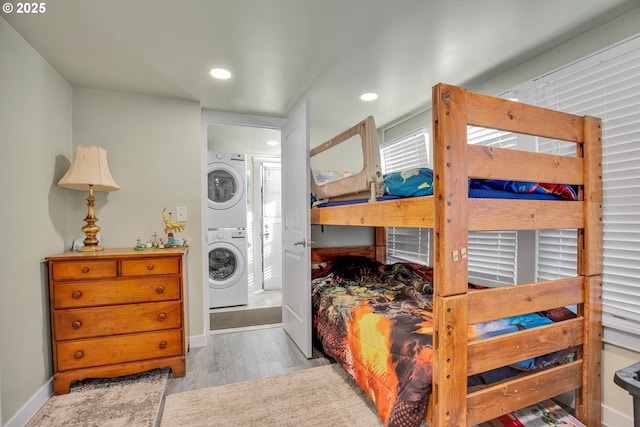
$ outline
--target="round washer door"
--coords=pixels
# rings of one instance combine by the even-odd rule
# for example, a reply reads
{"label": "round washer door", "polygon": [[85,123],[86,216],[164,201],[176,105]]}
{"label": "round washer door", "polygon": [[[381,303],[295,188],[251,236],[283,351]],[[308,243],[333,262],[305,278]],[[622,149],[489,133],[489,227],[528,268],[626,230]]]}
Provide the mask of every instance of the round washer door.
{"label": "round washer door", "polygon": [[238,282],[244,272],[245,266],[245,260],[239,249],[235,246],[226,242],[217,242],[209,245],[208,253],[209,271],[209,284],[210,288],[219,289],[224,289],[232,286]]}
{"label": "round washer door", "polygon": [[241,200],[244,189],[244,182],[239,172],[231,166],[225,163],[212,163],[208,165],[208,174],[207,195],[209,208],[221,210],[228,209],[234,206]]}

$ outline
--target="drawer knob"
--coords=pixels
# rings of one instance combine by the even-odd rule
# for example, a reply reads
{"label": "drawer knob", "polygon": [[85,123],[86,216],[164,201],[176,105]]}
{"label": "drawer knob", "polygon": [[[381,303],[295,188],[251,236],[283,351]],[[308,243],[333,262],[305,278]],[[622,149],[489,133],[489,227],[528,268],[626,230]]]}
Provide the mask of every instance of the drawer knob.
{"label": "drawer knob", "polygon": [[147,270],[151,271],[152,270],[154,269],[154,265],[153,264],[149,264],[148,266],[147,264]]}
{"label": "drawer knob", "polygon": [[81,269],[82,273],[88,273],[90,270],[90,268],[86,266]]}
{"label": "drawer knob", "polygon": [[165,287],[163,286],[158,286],[156,289],[156,293],[159,294],[163,294],[165,290]]}
{"label": "drawer knob", "polygon": [[82,351],[78,351],[74,353],[74,359],[78,360],[84,357],[84,353]]}
{"label": "drawer knob", "polygon": [[82,322],[80,321],[73,321],[71,325],[73,329],[80,329],[82,326]]}
{"label": "drawer knob", "polygon": [[167,317],[166,313],[159,313],[157,318],[158,318],[159,321],[165,321]]}
{"label": "drawer knob", "polygon": [[167,346],[167,342],[163,340],[164,341],[160,341],[159,346],[160,349],[165,349]]}
{"label": "drawer knob", "polygon": [[80,299],[82,296],[82,292],[80,291],[74,291],[71,296],[72,296],[73,299]]}

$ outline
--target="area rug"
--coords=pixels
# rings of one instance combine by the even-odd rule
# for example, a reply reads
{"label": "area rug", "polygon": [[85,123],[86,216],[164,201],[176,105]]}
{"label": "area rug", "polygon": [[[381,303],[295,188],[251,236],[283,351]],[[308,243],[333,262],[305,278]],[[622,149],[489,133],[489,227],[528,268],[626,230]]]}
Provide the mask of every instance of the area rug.
{"label": "area rug", "polygon": [[74,383],[71,388],[71,392],[67,394],[52,396],[28,423],[25,427],[76,427],[112,427],[121,426],[152,427],[157,425],[166,384],[169,373],[169,369],[156,369],[143,373],[111,379],[94,379]]}
{"label": "area rug", "polygon": [[161,427],[187,426],[191,427],[208,426],[342,426],[381,426],[382,424],[370,401],[337,363],[298,371],[281,376],[230,384],[174,394],[166,396],[161,423]]}
{"label": "area rug", "polygon": [[269,307],[250,309],[243,309],[232,311],[226,311],[210,313],[210,326],[212,330],[218,330],[253,326],[271,324],[282,323],[282,306]]}

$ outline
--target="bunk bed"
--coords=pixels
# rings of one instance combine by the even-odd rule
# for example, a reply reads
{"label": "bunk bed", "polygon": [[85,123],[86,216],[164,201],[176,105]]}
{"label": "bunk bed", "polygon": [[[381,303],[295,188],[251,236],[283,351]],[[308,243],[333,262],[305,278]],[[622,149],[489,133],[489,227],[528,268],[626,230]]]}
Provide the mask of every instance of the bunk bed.
{"label": "bunk bed", "polygon": [[[374,227],[376,239],[374,246],[358,248],[317,248],[312,251],[312,262],[328,262],[336,255],[346,253],[384,262],[384,226],[433,228],[434,232],[434,260],[431,296],[431,347],[427,356],[431,378],[425,419],[431,427],[473,426],[526,406],[569,391],[575,391],[575,416],[587,426],[601,426],[601,330],[602,241],[601,124],[598,118],[578,116],[470,92],[461,87],[439,84],[432,88],[434,142],[433,195],[312,208],[311,224]],[[536,230],[543,229],[577,229],[577,277],[481,290],[468,286],[467,241],[469,231]],[[478,179],[527,181],[570,185],[576,188],[577,201],[470,198],[468,188],[469,178]],[[467,126],[482,127],[576,143],[576,156],[562,156],[467,144]],[[539,312],[546,312],[573,305],[577,308],[574,316],[533,329],[525,329],[503,335],[469,340],[469,328],[482,322]],[[480,387],[470,387],[467,380],[475,375],[509,366],[526,359],[564,351],[573,353],[571,360],[544,369],[527,372]]]}

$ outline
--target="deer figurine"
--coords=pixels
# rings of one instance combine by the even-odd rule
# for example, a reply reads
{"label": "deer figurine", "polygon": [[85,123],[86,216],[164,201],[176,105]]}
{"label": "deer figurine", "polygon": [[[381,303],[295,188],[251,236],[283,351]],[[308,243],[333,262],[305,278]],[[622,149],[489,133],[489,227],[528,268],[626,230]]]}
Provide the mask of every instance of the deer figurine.
{"label": "deer figurine", "polygon": [[166,211],[166,207],[165,207],[162,212],[163,222],[164,220],[165,225],[164,232],[167,233],[170,231],[173,232],[180,232],[184,230],[186,224],[175,221],[173,221],[166,217],[165,213]]}

